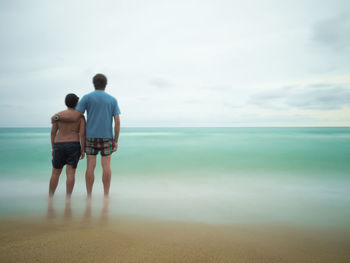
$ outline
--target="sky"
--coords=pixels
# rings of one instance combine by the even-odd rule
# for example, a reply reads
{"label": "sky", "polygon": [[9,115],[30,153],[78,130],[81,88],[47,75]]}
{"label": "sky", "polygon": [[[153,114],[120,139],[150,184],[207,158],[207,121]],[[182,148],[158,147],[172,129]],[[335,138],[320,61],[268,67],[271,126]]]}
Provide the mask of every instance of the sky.
{"label": "sky", "polygon": [[108,79],[107,92],[117,98],[122,113],[120,117],[122,127],[187,126],[350,126],[350,2],[337,0],[296,0],[292,1],[250,0],[243,1],[227,0],[150,0],[78,1],[0,0],[0,127],[50,127],[50,115],[65,109],[64,98],[67,93],[74,93],[81,97],[93,90],[92,77],[97,73],[104,73]]}

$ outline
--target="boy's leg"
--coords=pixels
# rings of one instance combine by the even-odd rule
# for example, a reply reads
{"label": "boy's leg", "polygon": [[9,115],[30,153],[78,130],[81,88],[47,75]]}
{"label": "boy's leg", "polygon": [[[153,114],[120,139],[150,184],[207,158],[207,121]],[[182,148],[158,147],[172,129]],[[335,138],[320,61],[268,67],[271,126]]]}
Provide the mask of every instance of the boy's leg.
{"label": "boy's leg", "polygon": [[89,199],[91,197],[94,180],[94,172],[96,165],[96,155],[86,155],[87,159],[87,167],[85,176],[86,182],[87,195]]}
{"label": "boy's leg", "polygon": [[49,197],[53,197],[54,194],[58,184],[60,173],[61,175],[62,169],[62,168],[60,169],[52,168],[52,174],[50,179],[49,192]]}
{"label": "boy's leg", "polygon": [[107,197],[109,196],[109,192],[111,179],[111,156],[113,155],[108,155],[106,156],[101,156],[101,163],[103,171],[102,179],[104,188],[104,196]]}
{"label": "boy's leg", "polygon": [[67,178],[66,183],[66,194],[67,198],[70,198],[74,187],[75,179],[75,173],[76,169],[75,169],[70,165],[66,165],[66,174]]}

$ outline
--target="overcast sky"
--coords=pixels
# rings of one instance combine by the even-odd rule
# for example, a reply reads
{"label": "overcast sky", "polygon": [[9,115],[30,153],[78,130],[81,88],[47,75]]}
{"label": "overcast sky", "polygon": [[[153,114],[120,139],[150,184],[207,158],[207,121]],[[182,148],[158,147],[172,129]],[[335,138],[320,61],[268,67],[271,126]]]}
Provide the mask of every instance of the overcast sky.
{"label": "overcast sky", "polygon": [[122,126],[331,126],[350,125],[350,4],[349,0],[291,1],[180,0],[168,1],[164,0],[63,1],[32,1],[0,0],[0,127],[50,127],[49,116],[65,108],[64,98],[67,93],[75,93],[80,97],[94,89],[91,80],[95,73],[104,73],[109,80],[106,91],[117,98],[122,112],[121,118]]}

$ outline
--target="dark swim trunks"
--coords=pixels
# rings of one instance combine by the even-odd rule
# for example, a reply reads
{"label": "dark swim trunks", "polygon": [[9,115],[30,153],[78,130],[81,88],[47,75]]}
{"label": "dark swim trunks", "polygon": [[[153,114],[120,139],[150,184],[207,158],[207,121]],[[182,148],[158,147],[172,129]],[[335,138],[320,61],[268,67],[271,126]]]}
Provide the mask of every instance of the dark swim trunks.
{"label": "dark swim trunks", "polygon": [[54,144],[53,156],[52,163],[53,167],[57,169],[61,169],[66,164],[71,165],[74,170],[77,166],[79,159],[81,155],[81,147],[79,142],[59,142]]}
{"label": "dark swim trunks", "polygon": [[111,138],[86,138],[86,140],[85,151],[87,155],[97,155],[100,150],[102,156],[107,156],[113,153],[113,139]]}

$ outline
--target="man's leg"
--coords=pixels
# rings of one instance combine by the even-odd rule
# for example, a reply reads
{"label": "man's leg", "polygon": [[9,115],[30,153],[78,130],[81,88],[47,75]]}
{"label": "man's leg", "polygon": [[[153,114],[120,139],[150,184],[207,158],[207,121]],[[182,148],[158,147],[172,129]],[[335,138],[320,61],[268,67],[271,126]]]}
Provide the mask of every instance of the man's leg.
{"label": "man's leg", "polygon": [[107,197],[109,196],[109,192],[111,179],[111,155],[107,155],[109,156],[101,156],[101,161],[103,172],[102,178],[104,189],[104,196]]}
{"label": "man's leg", "polygon": [[60,169],[52,168],[52,174],[50,179],[49,192],[49,197],[51,197],[52,198],[54,194],[58,184],[60,173],[61,175],[62,169],[62,168]]}
{"label": "man's leg", "polygon": [[87,155],[87,167],[85,177],[86,181],[86,185],[87,193],[88,198],[91,198],[92,191],[94,180],[94,172],[96,165],[96,155]]}
{"label": "man's leg", "polygon": [[66,174],[67,178],[66,183],[66,197],[69,198],[70,198],[74,187],[75,179],[75,173],[76,169],[75,169],[70,165],[66,165]]}

